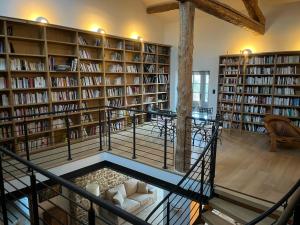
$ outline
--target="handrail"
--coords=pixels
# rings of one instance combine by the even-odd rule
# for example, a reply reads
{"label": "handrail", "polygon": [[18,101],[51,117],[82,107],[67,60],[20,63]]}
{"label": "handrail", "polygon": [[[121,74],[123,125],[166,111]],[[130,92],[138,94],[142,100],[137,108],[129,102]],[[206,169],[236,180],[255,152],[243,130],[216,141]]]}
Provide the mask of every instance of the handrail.
{"label": "handrail", "polygon": [[14,153],[8,150],[2,146],[0,146],[0,151],[20,162],[24,164],[30,168],[45,176],[66,187],[77,194],[82,196],[83,197],[113,213],[117,215],[123,219],[133,224],[138,225],[148,225],[150,224],[141,219],[131,214],[126,211],[107,202],[86,191],[81,188],[78,187],[71,182],[68,181],[50,172],[45,170],[34,164],[29,161],[25,160]]}
{"label": "handrail", "polygon": [[[172,194],[180,189],[180,186],[192,172],[204,156],[205,154],[211,146],[213,144],[214,138],[217,134],[218,130],[217,127],[219,127],[219,121],[215,121],[216,123],[216,128],[213,133],[212,136],[207,145],[206,145],[204,150],[196,161],[193,165],[189,170],[177,184],[176,187],[172,188],[174,189],[170,191],[168,195],[166,195],[164,199],[155,207],[147,217],[144,221],[148,221],[158,208],[169,198]],[[193,117],[188,117],[191,118]]]}
{"label": "handrail", "polygon": [[300,178],[295,185],[280,199],[277,203],[263,213],[261,214],[257,217],[245,225],[254,225],[261,221],[270,215],[281,206],[282,206],[282,204],[286,202],[290,197],[300,186]]}

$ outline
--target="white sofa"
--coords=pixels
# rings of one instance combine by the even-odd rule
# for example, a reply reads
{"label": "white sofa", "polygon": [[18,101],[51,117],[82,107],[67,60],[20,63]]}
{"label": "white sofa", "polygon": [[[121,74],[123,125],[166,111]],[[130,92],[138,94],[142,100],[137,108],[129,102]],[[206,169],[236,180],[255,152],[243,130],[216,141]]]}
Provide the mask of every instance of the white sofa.
{"label": "white sofa", "polygon": [[[156,202],[157,198],[157,189],[150,185],[135,179],[130,179],[126,181],[126,182],[108,190],[105,193],[102,197],[108,201],[112,202],[115,205],[127,211],[128,212],[136,215],[148,206]],[[104,218],[113,224],[117,224],[119,225],[124,223],[125,221],[121,218],[114,214],[102,208],[99,208],[97,213],[100,217]],[[98,220],[96,224],[102,224],[104,223]]]}

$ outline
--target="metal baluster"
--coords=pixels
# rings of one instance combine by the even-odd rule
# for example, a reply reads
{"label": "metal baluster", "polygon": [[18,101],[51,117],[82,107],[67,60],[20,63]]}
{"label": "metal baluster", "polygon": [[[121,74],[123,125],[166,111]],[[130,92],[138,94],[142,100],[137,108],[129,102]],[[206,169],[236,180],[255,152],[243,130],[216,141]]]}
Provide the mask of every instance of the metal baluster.
{"label": "metal baluster", "polygon": [[0,186],[1,192],[0,190],[1,196],[0,195],[1,199],[2,213],[2,217],[4,225],[8,225],[8,218],[7,214],[6,201],[4,185],[4,180],[2,166],[2,153],[0,153]]}
{"label": "metal baluster", "polygon": [[132,158],[135,159],[136,159],[136,116],[134,112],[133,117],[133,154]]}
{"label": "metal baluster", "polygon": [[217,135],[219,134],[216,134],[216,136],[213,135],[216,130],[215,123],[214,123],[212,127],[212,138],[214,139],[210,148],[210,191],[210,196],[211,198],[214,192],[214,186],[215,168],[215,159],[216,149]]}
{"label": "metal baluster", "polygon": [[164,123],[164,164],[163,168],[166,169],[167,169],[167,129],[168,129],[167,125],[168,121],[166,117]]}
{"label": "metal baluster", "polygon": [[170,223],[170,204],[169,199],[168,197],[167,204],[167,221],[166,225],[169,225]]}
{"label": "metal baluster", "polygon": [[101,111],[99,108],[99,137],[100,151],[104,150],[103,149],[102,138],[102,126],[101,115]]}
{"label": "metal baluster", "polygon": [[36,177],[33,171],[32,172],[30,176],[31,192],[31,198],[30,211],[30,215],[31,221],[33,225],[39,225],[39,220],[38,203],[37,194],[36,181]]}
{"label": "metal baluster", "polygon": [[93,203],[91,201],[90,203],[90,208],[88,212],[88,224],[91,225],[95,225],[95,211],[93,207]]}
{"label": "metal baluster", "polygon": [[[24,132],[25,140],[24,138],[25,143],[25,147],[26,157],[27,161],[30,161],[30,157],[29,146],[28,129],[26,118],[26,116],[24,116]],[[30,170],[29,166],[27,170],[30,171]]]}
{"label": "metal baluster", "polygon": [[108,150],[111,150],[111,117],[110,112],[112,111],[108,110],[107,112],[108,122]]}
{"label": "metal baluster", "polygon": [[70,138],[71,140],[70,135],[71,137],[70,132],[71,132],[70,129],[69,117],[68,114],[66,114],[65,121],[67,129],[67,136],[68,152],[68,160],[72,160],[71,151],[71,142]]}

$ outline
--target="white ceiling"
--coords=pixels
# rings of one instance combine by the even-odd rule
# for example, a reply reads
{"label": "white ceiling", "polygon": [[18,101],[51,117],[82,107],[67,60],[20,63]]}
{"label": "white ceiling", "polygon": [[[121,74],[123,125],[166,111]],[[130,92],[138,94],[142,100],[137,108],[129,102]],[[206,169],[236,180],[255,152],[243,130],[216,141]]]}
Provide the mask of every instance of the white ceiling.
{"label": "white ceiling", "polygon": [[[259,3],[263,12],[265,13],[268,11],[268,7],[272,6],[276,7],[280,7],[286,4],[291,4],[296,2],[300,2],[300,0],[259,0]],[[245,7],[242,1],[243,0],[217,0],[219,1],[227,4],[243,13],[247,14]],[[163,19],[169,22],[170,22],[178,20],[178,10],[175,10],[171,11],[162,13],[154,14],[152,15],[158,16]],[[176,0],[140,0],[145,4],[145,8],[152,5],[159,4],[167,2],[178,1]],[[198,17],[202,13],[197,12]]]}

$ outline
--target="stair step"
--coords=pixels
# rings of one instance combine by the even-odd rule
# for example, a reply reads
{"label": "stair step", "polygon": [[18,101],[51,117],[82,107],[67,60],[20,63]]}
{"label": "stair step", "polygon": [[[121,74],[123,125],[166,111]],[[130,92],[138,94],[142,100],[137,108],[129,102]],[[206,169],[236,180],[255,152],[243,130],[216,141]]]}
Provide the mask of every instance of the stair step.
{"label": "stair step", "polygon": [[[249,222],[261,214],[258,213],[253,211],[234,204],[230,202],[223,200],[219,198],[214,198],[209,201],[210,206],[230,217],[236,221],[243,224]],[[269,217],[257,224],[260,225],[269,225],[271,224],[275,221]]]}
{"label": "stair step", "polygon": [[208,212],[203,213],[203,215],[202,215],[205,222],[209,225],[232,225],[232,224],[218,216],[218,215],[215,214],[210,211],[206,211]]}
{"label": "stair step", "polygon": [[[255,198],[247,195],[223,188],[218,186],[219,187],[215,187],[215,193],[219,195],[220,197],[221,198],[229,199],[247,206],[263,211],[265,211],[272,207],[275,203],[272,203],[268,201]],[[278,208],[273,214],[273,215],[280,216],[283,210],[284,209]]]}

